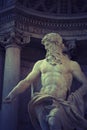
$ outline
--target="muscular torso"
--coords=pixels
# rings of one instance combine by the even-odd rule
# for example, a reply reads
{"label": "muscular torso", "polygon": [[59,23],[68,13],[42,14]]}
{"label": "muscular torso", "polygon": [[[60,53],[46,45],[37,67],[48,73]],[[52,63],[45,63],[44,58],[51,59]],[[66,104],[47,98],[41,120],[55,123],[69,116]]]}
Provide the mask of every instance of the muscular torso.
{"label": "muscular torso", "polygon": [[65,99],[66,98],[67,90],[69,90],[71,86],[72,80],[72,75],[70,71],[69,60],[63,60],[62,64],[58,64],[54,66],[50,64],[45,60],[44,60],[42,64],[40,70],[41,68],[41,75],[42,87],[40,91],[40,93],[48,94],[53,96],[57,98],[61,98]]}

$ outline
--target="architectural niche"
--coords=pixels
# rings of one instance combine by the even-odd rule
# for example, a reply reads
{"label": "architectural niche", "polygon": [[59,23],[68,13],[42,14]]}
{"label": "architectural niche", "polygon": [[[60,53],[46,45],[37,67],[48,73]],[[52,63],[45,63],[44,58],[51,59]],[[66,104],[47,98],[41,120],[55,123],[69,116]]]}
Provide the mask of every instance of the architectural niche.
{"label": "architectural niche", "polygon": [[[41,46],[41,38],[46,34],[52,32],[56,32],[60,34],[63,38],[64,42],[68,48],[70,57],[72,53],[72,55],[78,62],[78,58],[79,60],[82,65],[86,65],[82,67],[87,71],[87,59],[86,57],[87,53],[86,49],[87,45],[87,0],[0,0],[0,49],[2,49],[2,55],[0,51],[0,62],[1,66],[3,66],[2,61],[4,61],[4,67],[2,67],[3,71],[0,71],[1,76],[0,78],[3,79],[3,83],[0,84],[1,85],[0,90],[4,92],[2,94],[0,91],[0,97],[2,98],[17,84],[20,79],[20,77],[24,77],[28,72],[28,68],[31,69],[35,61],[43,57],[44,57],[45,52],[43,46]],[[21,99],[18,107],[18,102],[16,101],[11,104],[6,106],[3,104],[1,104],[0,115],[0,130],[25,130],[29,129],[33,130],[33,129],[28,119],[28,116],[26,119],[26,113],[25,107],[27,110],[26,106],[25,99],[24,97],[22,101]],[[21,68],[22,72],[20,74],[20,70]],[[24,94],[28,97],[30,95]],[[19,110],[19,115],[17,114],[18,110]],[[26,59],[24,62],[24,58]],[[21,107],[21,112],[19,109],[20,109]],[[22,49],[22,54],[21,52]],[[77,56],[74,55],[76,54]],[[30,56],[30,61],[29,59]]]}

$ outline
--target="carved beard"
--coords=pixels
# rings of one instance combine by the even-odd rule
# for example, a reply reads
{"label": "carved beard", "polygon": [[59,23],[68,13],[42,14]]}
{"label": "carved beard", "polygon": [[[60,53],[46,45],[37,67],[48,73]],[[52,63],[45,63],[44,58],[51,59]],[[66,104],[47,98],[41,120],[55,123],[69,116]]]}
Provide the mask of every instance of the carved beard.
{"label": "carved beard", "polygon": [[59,53],[57,53],[51,54],[49,51],[46,55],[46,58],[47,62],[51,64],[52,65],[62,64],[61,57]]}

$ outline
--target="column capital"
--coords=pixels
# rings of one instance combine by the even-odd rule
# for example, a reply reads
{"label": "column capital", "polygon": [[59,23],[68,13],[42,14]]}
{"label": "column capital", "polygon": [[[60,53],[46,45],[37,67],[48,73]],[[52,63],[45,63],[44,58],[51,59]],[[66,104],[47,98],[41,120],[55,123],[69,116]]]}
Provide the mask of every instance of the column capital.
{"label": "column capital", "polygon": [[11,31],[6,33],[0,34],[0,44],[5,47],[7,46],[11,46],[16,45],[21,46],[25,44],[28,44],[30,41],[30,37],[29,33],[23,32],[18,30],[16,31]]}
{"label": "column capital", "polygon": [[69,39],[71,40],[67,40],[66,39],[65,44],[68,50],[69,54],[70,58],[71,57],[75,56],[76,46],[76,39]]}
{"label": "column capital", "polygon": [[77,48],[76,47],[76,40],[74,39],[70,40],[66,40],[66,43],[65,43],[68,49],[69,50]]}

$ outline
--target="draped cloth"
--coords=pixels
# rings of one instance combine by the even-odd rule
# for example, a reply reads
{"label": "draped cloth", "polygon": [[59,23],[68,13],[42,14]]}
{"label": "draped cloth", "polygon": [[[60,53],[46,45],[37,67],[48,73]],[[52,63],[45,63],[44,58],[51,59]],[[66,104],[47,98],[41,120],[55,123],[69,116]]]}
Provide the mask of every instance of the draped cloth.
{"label": "draped cloth", "polygon": [[[60,99],[56,99],[56,98],[46,94],[47,95],[38,93],[33,97],[29,103],[28,107],[28,111],[30,116],[31,121],[33,125],[36,130],[42,130],[40,123],[40,120],[38,120],[36,111],[38,108],[42,108],[40,110],[41,112],[38,111],[38,114],[42,113],[42,115],[41,116],[45,126],[44,130],[50,130],[50,126],[49,121],[48,121],[51,116],[53,116],[55,120],[54,125],[55,125],[55,129],[53,130],[74,130],[74,129],[78,130],[79,128],[83,130],[83,129],[87,129],[87,121],[85,117],[85,106],[86,100],[84,98],[87,92],[87,88],[82,88],[81,86],[81,88],[72,93],[68,96],[67,100]],[[51,111],[55,110],[56,107],[56,112],[54,112],[53,115],[49,113],[52,113]],[[52,104],[55,101],[57,105],[56,106]]]}

